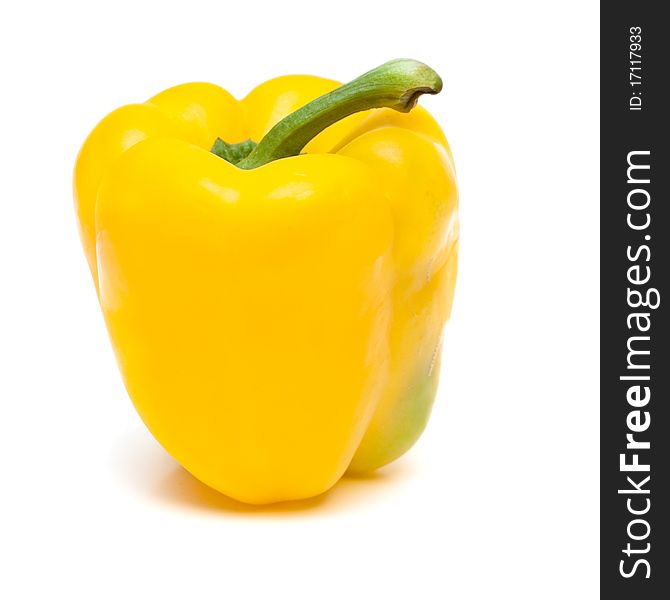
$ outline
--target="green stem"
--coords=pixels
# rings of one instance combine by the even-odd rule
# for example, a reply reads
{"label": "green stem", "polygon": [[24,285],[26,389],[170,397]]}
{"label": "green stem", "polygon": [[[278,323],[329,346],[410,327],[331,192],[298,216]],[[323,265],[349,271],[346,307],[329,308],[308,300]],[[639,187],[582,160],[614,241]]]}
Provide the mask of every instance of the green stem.
{"label": "green stem", "polygon": [[238,143],[227,143],[220,138],[217,138],[214,143],[210,151],[214,154],[233,164],[236,164],[251,153],[254,147],[255,149],[256,143],[249,139]]}
{"label": "green stem", "polygon": [[442,88],[442,81],[435,71],[423,63],[409,59],[396,59],[380,66],[316,99],[279,121],[247,156],[238,162],[237,166],[244,169],[253,169],[278,159],[298,155],[309,141],[329,126],[354,113],[370,109],[386,107],[402,112],[409,112],[416,104],[419,97],[424,93],[437,94]]}

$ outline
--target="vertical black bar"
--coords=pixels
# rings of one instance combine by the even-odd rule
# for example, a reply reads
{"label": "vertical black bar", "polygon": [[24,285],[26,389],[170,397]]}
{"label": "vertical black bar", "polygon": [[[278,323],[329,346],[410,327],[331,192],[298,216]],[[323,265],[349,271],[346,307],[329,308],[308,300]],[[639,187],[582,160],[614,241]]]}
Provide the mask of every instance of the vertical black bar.
{"label": "vertical black bar", "polygon": [[668,149],[670,142],[670,98],[667,91],[670,86],[670,30],[661,13],[665,2],[601,2],[601,437],[601,598],[670,599],[670,536],[667,516],[670,511],[670,398],[668,380],[670,369],[668,310],[670,303],[670,238],[668,217],[670,165]]}

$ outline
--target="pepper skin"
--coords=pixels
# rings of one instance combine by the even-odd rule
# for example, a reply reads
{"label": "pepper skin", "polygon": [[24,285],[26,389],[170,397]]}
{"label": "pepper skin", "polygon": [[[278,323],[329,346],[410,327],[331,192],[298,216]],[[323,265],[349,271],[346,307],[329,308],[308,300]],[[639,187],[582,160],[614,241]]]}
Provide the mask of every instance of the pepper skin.
{"label": "pepper skin", "polygon": [[191,83],[168,89],[143,104],[127,105],[109,114],[91,133],[78,156],[74,179],[75,204],[82,242],[116,357],[128,392],[147,428],[174,458],[202,482],[239,501],[258,504],[307,498],[330,489],[346,471],[366,472],[390,463],[413,445],[426,424],[437,387],[442,328],[450,313],[456,277],[458,240],[457,191],[453,161],[445,137],[432,117],[419,106],[406,115],[384,107],[354,114],[325,129],[306,146],[304,153],[244,171],[208,151],[218,136],[228,142],[259,141],[281,118],[340,85],[335,81],[309,76],[285,76],[263,83],[240,102],[215,84]]}

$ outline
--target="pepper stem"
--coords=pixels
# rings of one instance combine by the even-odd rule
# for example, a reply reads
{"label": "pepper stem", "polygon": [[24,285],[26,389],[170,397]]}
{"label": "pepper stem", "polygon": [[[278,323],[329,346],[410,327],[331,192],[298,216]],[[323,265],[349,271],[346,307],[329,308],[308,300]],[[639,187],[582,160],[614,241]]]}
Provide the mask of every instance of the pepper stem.
{"label": "pepper stem", "polygon": [[419,97],[424,93],[437,94],[442,88],[442,82],[437,73],[425,64],[409,59],[396,59],[382,65],[316,99],[282,119],[268,132],[251,152],[236,165],[243,169],[253,169],[278,159],[298,155],[309,141],[329,126],[354,113],[370,109],[386,107],[401,112],[409,112],[416,104]]}
{"label": "pepper stem", "polygon": [[256,143],[249,139],[238,143],[229,144],[220,138],[217,138],[214,143],[210,151],[214,154],[233,164],[237,164],[251,152],[256,145]]}

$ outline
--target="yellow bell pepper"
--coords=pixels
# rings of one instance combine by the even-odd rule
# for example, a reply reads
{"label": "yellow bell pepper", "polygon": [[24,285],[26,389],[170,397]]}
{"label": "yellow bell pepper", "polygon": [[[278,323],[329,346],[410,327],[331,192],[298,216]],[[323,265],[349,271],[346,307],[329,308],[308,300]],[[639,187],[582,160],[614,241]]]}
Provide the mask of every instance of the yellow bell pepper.
{"label": "yellow bell pepper", "polygon": [[145,424],[164,448],[196,478],[234,499],[255,504],[307,498],[330,489],[346,471],[363,472],[382,467],[408,450],[424,429],[437,388],[442,328],[450,313],[456,276],[458,239],[457,190],[452,157],[442,130],[425,110],[415,106],[419,94],[440,92],[442,82],[433,70],[416,61],[396,59],[345,85],[319,77],[285,76],[263,83],[240,102],[215,84],[191,83],[168,89],[143,104],[129,104],[109,114],[89,135],[78,156],[74,179],[75,202],[81,238],[115,354],[129,394]]}

